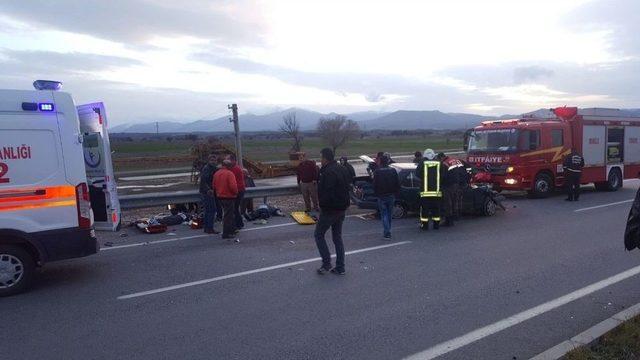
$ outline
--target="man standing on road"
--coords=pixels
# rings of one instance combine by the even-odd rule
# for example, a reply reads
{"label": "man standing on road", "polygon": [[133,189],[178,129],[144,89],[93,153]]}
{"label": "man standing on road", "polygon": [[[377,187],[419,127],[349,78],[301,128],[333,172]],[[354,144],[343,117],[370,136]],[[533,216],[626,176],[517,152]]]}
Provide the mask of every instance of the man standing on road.
{"label": "man standing on road", "polygon": [[230,159],[224,159],[222,168],[217,171],[214,175],[213,185],[217,196],[223,208],[223,228],[222,239],[232,239],[237,231],[235,219],[235,208],[234,208],[238,195],[238,188],[237,181],[234,174],[231,170],[234,166]]}
{"label": "man standing on road", "polygon": [[580,193],[580,182],[582,169],[584,166],[584,159],[576,150],[572,148],[571,153],[566,156],[563,162],[563,167],[566,189],[568,197],[564,200],[569,201],[578,201]]}
{"label": "man standing on road", "polygon": [[454,226],[454,220],[459,217],[460,209],[460,181],[460,170],[464,170],[464,165],[457,159],[448,156],[441,152],[437,157],[442,165],[443,179],[441,179],[442,185],[444,206],[445,218],[445,226]]}
{"label": "man standing on road", "polygon": [[317,183],[319,175],[319,171],[315,161],[309,160],[303,154],[303,158],[296,169],[297,181],[304,200],[306,213],[312,210],[311,206],[313,203],[313,211],[319,211],[318,200],[318,194]]}
{"label": "man standing on road", "polygon": [[384,231],[383,235],[385,239],[391,239],[391,225],[393,208],[395,203],[395,194],[399,192],[400,188],[400,184],[398,174],[395,169],[389,167],[390,160],[387,156],[383,156],[381,163],[381,167],[375,170],[373,177],[373,184],[374,192],[378,200],[378,207],[379,209]]}
{"label": "man standing on road", "polygon": [[208,163],[204,165],[200,172],[200,184],[199,191],[201,195],[204,208],[203,228],[205,233],[210,234],[218,234],[219,232],[214,229],[214,226],[217,209],[216,204],[216,199],[213,186],[213,176],[218,169],[217,164],[217,157],[212,153],[208,158]]}
{"label": "man standing on road", "polygon": [[[350,204],[349,189],[350,184],[349,180],[350,176],[347,169],[336,162],[334,158],[334,154],[332,150],[328,148],[324,148],[321,152],[322,158],[321,160],[322,166],[320,170],[318,192],[319,196],[320,212],[314,235],[317,247],[322,258],[322,266],[317,270],[318,274],[323,275],[330,271],[331,272],[340,275],[345,275],[345,251],[342,238],[342,226],[345,219],[345,213]],[[335,246],[336,256],[336,264],[335,268],[331,268],[331,255],[325,239],[325,234],[331,227],[332,239]]]}
{"label": "man standing on road", "polygon": [[349,172],[349,173],[351,177],[351,182],[349,183],[353,183],[355,180],[356,175],[354,167],[349,163],[347,157],[344,156],[340,158],[340,165],[344,166]]}
{"label": "man standing on road", "polygon": [[237,159],[235,154],[230,154],[228,157],[231,162],[233,166],[231,170],[235,177],[237,185],[238,191],[234,205],[234,210],[235,226],[237,230],[243,229],[244,225],[243,218],[241,212],[241,206],[244,198],[245,190],[246,189],[243,170],[237,163]]}
{"label": "man standing on road", "polygon": [[422,164],[418,165],[416,172],[417,177],[422,181],[422,190],[420,194],[420,226],[422,230],[428,230],[429,222],[433,220],[433,228],[438,230],[440,225],[442,202],[441,180],[443,177],[440,161],[436,160],[436,153],[431,149],[426,149],[424,153],[424,160]]}

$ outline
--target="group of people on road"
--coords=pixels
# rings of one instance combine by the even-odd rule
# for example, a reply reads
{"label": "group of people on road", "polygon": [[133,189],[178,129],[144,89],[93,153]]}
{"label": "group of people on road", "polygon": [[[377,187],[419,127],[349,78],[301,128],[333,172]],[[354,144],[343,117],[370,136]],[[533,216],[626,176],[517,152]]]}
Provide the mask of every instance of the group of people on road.
{"label": "group of people on road", "polygon": [[[342,236],[342,228],[350,202],[350,192],[356,175],[354,169],[344,156],[338,162],[332,149],[326,148],[321,150],[321,168],[312,160],[303,158],[296,169],[297,181],[304,199],[305,210],[319,212],[314,233],[315,242],[322,259],[322,265],[317,270],[318,274],[334,273],[340,275],[345,275],[345,251]],[[427,231],[431,222],[434,229],[438,229],[444,217],[444,226],[453,226],[460,215],[463,192],[470,182],[470,176],[462,161],[442,153],[436,154],[431,148],[416,153],[413,161],[416,165],[416,176],[422,183],[419,195],[421,228]],[[246,170],[240,168],[234,155],[229,155],[219,164],[215,155],[210,155],[208,163],[201,171],[200,191],[204,205],[204,232],[217,234],[214,225],[216,213],[222,212],[223,223],[222,238],[232,239],[244,225],[241,214],[241,210],[245,189]],[[373,189],[378,201],[378,206],[383,228],[383,238],[391,239],[391,224],[395,202],[401,186],[397,171],[390,166],[393,162],[389,153],[379,152],[369,170],[373,179]],[[563,165],[568,196],[567,200],[577,201],[579,197],[580,174],[585,160],[573,150],[565,159]],[[324,235],[330,229],[336,253],[335,266],[332,266],[331,254]]]}
{"label": "group of people on road", "polygon": [[200,191],[204,208],[203,223],[204,232],[210,234],[220,234],[215,228],[216,215],[221,212],[222,224],[222,238],[239,242],[235,235],[244,227],[243,215],[247,210],[248,205],[244,198],[246,187],[246,181],[252,181],[247,171],[238,165],[236,156],[232,154],[225,157],[219,165],[217,155],[210,154],[206,165],[200,171]]}
{"label": "group of people on road", "polygon": [[420,158],[416,153],[414,161],[418,160],[416,171],[416,176],[422,183],[420,195],[420,222],[422,230],[428,230],[430,221],[434,229],[438,229],[443,217],[445,226],[453,226],[455,221],[460,217],[462,199],[464,189],[468,186],[470,178],[466,168],[460,160],[446,155],[442,152],[437,154],[431,149],[426,149]]}

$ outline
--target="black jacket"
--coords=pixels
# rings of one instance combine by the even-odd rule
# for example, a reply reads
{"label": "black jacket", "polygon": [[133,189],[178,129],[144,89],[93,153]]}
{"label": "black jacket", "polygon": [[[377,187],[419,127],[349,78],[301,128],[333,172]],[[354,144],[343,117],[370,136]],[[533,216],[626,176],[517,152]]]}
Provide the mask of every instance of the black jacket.
{"label": "black jacket", "polygon": [[376,196],[380,196],[396,194],[400,189],[399,177],[397,172],[395,169],[388,167],[382,167],[375,170],[373,177],[373,182],[374,192]]}
{"label": "black jacket", "polygon": [[343,165],[341,164],[343,166],[347,169],[350,175],[351,179],[351,183],[356,180],[355,179],[356,175],[354,167],[348,162]]}
{"label": "black jacket", "polygon": [[219,168],[215,165],[206,164],[200,171],[200,181],[199,192],[204,195],[206,195],[208,191],[213,189],[212,186],[213,177],[215,173]]}
{"label": "black jacket", "polygon": [[625,231],[624,240],[625,246],[627,250],[632,250],[636,248],[640,248],[640,188],[637,193],[634,201],[630,210],[628,217]]}
{"label": "black jacket", "polygon": [[346,210],[350,204],[350,199],[349,192],[351,181],[351,176],[347,168],[338,164],[335,160],[323,166],[320,170],[318,186],[318,191],[319,205],[322,210]]}

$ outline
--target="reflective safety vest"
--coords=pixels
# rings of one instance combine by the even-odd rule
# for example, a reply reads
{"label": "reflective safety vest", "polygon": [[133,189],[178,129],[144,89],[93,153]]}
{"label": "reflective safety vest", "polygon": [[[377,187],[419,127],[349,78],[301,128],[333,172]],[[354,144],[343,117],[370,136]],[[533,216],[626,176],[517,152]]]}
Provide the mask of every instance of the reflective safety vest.
{"label": "reflective safety vest", "polygon": [[440,169],[441,163],[438,161],[432,160],[428,160],[423,162],[423,184],[422,191],[420,194],[421,197],[442,197],[442,193],[440,189]]}

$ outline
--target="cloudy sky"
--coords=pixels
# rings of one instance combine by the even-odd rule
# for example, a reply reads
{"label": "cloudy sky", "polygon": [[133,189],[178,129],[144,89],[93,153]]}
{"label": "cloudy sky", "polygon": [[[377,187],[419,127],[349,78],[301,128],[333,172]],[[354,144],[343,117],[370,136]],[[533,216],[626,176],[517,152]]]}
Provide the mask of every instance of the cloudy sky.
{"label": "cloudy sky", "polygon": [[262,113],[293,106],[322,111],[350,112],[354,111],[431,110],[485,114],[519,113],[543,107],[566,105],[614,107],[640,107],[640,22],[635,18],[640,11],[640,1],[634,0],[457,0],[435,1],[317,0],[227,1],[187,0],[1,0],[0,5],[0,88],[28,89],[34,79],[59,79],[78,102],[105,101],[113,124],[162,120],[190,121],[227,115],[226,104],[236,101],[242,112]]}

